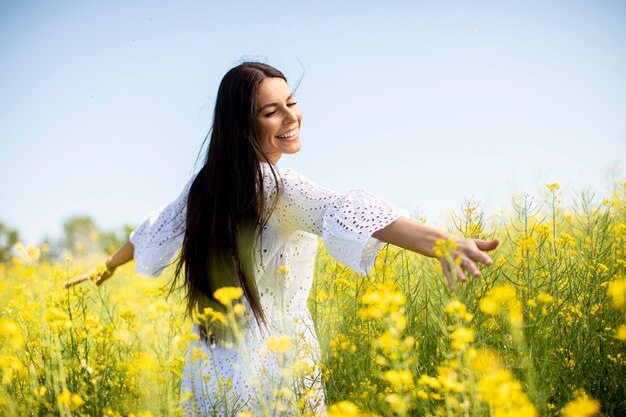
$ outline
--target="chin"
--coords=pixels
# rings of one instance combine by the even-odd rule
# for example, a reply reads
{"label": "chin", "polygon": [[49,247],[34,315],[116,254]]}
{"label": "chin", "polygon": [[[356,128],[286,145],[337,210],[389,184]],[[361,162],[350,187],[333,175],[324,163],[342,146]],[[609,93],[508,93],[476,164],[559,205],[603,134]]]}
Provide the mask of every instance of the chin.
{"label": "chin", "polygon": [[300,151],[301,149],[301,144],[299,143],[295,144],[294,144],[289,151],[284,153],[294,154]]}

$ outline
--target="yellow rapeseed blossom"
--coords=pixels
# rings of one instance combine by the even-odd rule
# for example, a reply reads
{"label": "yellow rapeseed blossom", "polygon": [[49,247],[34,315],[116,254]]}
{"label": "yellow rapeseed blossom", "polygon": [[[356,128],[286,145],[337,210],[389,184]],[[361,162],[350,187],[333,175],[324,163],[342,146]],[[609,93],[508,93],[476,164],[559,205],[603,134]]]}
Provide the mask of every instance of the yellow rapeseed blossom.
{"label": "yellow rapeseed blossom", "polygon": [[508,310],[508,316],[510,324],[517,327],[521,326],[523,321],[522,310],[522,306],[516,295],[515,288],[509,284],[504,284],[492,288],[488,293],[480,302],[479,306],[480,310],[489,315],[498,315],[502,306]]}
{"label": "yellow rapeseed blossom", "polygon": [[500,358],[497,353],[490,349],[486,348],[480,348],[467,353],[469,357],[470,355],[471,366],[474,371],[479,375],[483,375],[494,372],[502,367],[502,363]]}
{"label": "yellow rapeseed blossom", "polygon": [[464,391],[465,389],[463,382],[459,381],[459,376],[457,372],[453,367],[449,366],[442,366],[437,368],[437,379],[441,384],[442,389],[449,392],[460,393]]}
{"label": "yellow rapeseed blossom", "polygon": [[561,411],[562,415],[565,417],[591,417],[598,414],[600,411],[600,405],[599,401],[590,398],[583,394],[582,396],[569,402]]}
{"label": "yellow rapeseed blossom", "polygon": [[521,383],[513,378],[512,374],[509,370],[501,369],[494,372],[490,372],[481,378],[478,383],[478,390],[482,401],[488,404],[492,408],[494,416],[503,415],[533,417],[538,415],[536,409],[522,389]]}
{"label": "yellow rapeseed blossom", "polygon": [[403,313],[403,307],[406,303],[406,299],[403,293],[396,290],[395,284],[388,282],[384,284],[378,284],[364,294],[361,298],[361,302],[367,306],[360,309],[357,313],[360,318],[367,318],[380,319],[384,316],[389,315],[394,322],[399,331],[402,331],[406,324],[404,317],[400,317]]}
{"label": "yellow rapeseed blossom", "polygon": [[444,309],[444,313],[445,312],[452,315],[457,315],[465,321],[469,322],[473,320],[474,316],[473,314],[467,312],[465,304],[458,300],[454,300],[448,303]]}
{"label": "yellow rapeseed blossom", "polygon": [[31,258],[34,260],[38,260],[40,257],[41,252],[40,249],[31,245],[28,245],[27,250],[27,252],[30,258]]}
{"label": "yellow rapeseed blossom", "polygon": [[434,389],[437,389],[441,387],[441,384],[437,378],[429,376],[430,375],[424,374],[419,377],[418,383],[421,385],[427,386]]}
{"label": "yellow rapeseed blossom", "polygon": [[71,394],[69,390],[65,389],[63,389],[61,393],[57,396],[57,401],[62,404],[69,405],[71,404]]}
{"label": "yellow rapeseed blossom", "polygon": [[460,350],[465,350],[474,340],[474,331],[469,328],[461,327],[454,330],[450,336],[451,340],[451,345],[453,349]]}
{"label": "yellow rapeseed blossom", "polygon": [[208,324],[216,323],[219,324],[226,324],[227,320],[225,315],[223,313],[216,311],[210,307],[206,307],[203,311],[204,312],[196,314],[196,322],[202,322]]}
{"label": "yellow rapeseed blossom", "polygon": [[399,395],[394,393],[389,395],[385,397],[385,399],[392,409],[394,411],[397,413],[402,414],[406,413],[408,410],[408,405],[406,401]]}
{"label": "yellow rapeseed blossom", "polygon": [[549,304],[553,302],[554,298],[550,295],[544,292],[540,292],[537,296],[537,301],[538,301],[545,304]]}
{"label": "yellow rapeseed blossom", "polygon": [[397,389],[402,389],[410,387],[414,385],[412,373],[408,370],[389,370],[384,373],[384,379]]}
{"label": "yellow rapeseed blossom", "polygon": [[214,292],[214,298],[225,306],[231,305],[231,302],[240,298],[243,294],[242,288],[238,287],[223,287]]}
{"label": "yellow rapeseed blossom", "polygon": [[626,279],[618,279],[608,283],[608,292],[612,299],[614,305],[619,309],[623,309],[625,304],[626,296]]}
{"label": "yellow rapeseed blossom", "polygon": [[288,336],[274,336],[269,339],[267,343],[267,347],[273,352],[278,353],[284,353],[288,352],[291,347],[291,342]]}
{"label": "yellow rapeseed blossom", "polygon": [[445,240],[441,239],[437,239],[433,248],[436,257],[440,258],[450,256],[459,245],[451,238]]}
{"label": "yellow rapeseed blossom", "polygon": [[615,333],[615,337],[619,340],[624,341],[626,342],[626,325],[621,325],[616,331]]}
{"label": "yellow rapeseed blossom", "polygon": [[245,308],[240,302],[233,307],[234,314],[238,316],[243,316],[243,315],[245,311]]}
{"label": "yellow rapeseed blossom", "polygon": [[554,183],[546,184],[546,186],[552,194],[553,193],[560,189],[560,185],[556,182]]}
{"label": "yellow rapeseed blossom", "polygon": [[14,350],[18,350],[23,346],[24,342],[21,333],[19,325],[13,320],[9,318],[0,318],[0,340],[7,340],[12,348]]}
{"label": "yellow rapeseed blossom", "polygon": [[484,297],[486,298],[481,299],[479,306],[480,310],[489,315],[496,315],[499,313],[500,309],[500,305],[493,299],[489,297]]}
{"label": "yellow rapeseed blossom", "polygon": [[77,394],[73,394],[67,389],[63,389],[61,393],[57,397],[57,401],[62,404],[70,406],[77,407],[83,404],[84,402],[81,397]]}
{"label": "yellow rapeseed blossom", "polygon": [[361,415],[359,408],[356,405],[349,401],[342,401],[329,407],[327,417],[357,417]]}

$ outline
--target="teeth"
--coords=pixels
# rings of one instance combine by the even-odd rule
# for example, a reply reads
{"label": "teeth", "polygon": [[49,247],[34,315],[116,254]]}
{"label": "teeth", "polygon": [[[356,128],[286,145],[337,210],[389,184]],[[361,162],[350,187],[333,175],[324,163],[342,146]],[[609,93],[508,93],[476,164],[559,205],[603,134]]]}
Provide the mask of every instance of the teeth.
{"label": "teeth", "polygon": [[297,133],[297,128],[293,130],[284,134],[276,136],[279,138],[285,139],[288,138],[294,137]]}

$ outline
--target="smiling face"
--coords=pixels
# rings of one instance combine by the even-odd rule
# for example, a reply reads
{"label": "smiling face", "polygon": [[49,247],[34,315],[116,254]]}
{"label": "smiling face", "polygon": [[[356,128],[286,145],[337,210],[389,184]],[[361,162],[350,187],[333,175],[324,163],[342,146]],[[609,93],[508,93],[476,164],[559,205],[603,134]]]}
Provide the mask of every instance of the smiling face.
{"label": "smiling face", "polygon": [[261,149],[271,163],[275,164],[283,154],[292,154],[297,152],[301,149],[300,136],[300,129],[302,117],[302,113],[291,90],[284,79],[272,76],[261,81],[257,93],[257,103],[258,107],[256,116],[257,128]]}

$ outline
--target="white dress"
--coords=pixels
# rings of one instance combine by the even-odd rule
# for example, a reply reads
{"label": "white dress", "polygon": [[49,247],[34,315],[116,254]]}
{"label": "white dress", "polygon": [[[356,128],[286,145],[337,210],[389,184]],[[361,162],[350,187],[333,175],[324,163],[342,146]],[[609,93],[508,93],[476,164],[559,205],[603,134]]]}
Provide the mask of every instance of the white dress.
{"label": "white dress", "polygon": [[[278,201],[262,234],[261,247],[256,249],[257,285],[262,307],[268,322],[268,332],[261,332],[254,319],[250,319],[245,327],[246,340],[244,346],[232,347],[208,344],[198,340],[190,343],[181,385],[181,405],[186,415],[211,416],[235,416],[243,410],[260,416],[269,407],[286,415],[296,415],[303,406],[318,413],[326,410],[319,366],[319,348],[312,318],[307,306],[307,301],[313,280],[314,264],[320,235],[330,255],[340,263],[363,275],[371,269],[382,242],[372,237],[373,232],[383,228],[401,216],[402,212],[386,201],[364,190],[356,190],[341,194],[321,187],[293,170],[274,167],[279,177],[278,187],[268,164],[263,163],[265,193],[271,201],[278,192]],[[149,218],[130,234],[138,275],[157,277],[173,260],[182,244],[185,226],[187,196],[193,177],[176,200],[150,214]],[[291,343],[287,353],[269,349],[267,343],[272,336],[289,336]],[[249,305],[244,301],[245,311],[250,312]],[[200,334],[195,326],[192,332]]]}

